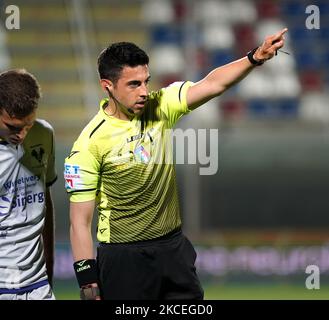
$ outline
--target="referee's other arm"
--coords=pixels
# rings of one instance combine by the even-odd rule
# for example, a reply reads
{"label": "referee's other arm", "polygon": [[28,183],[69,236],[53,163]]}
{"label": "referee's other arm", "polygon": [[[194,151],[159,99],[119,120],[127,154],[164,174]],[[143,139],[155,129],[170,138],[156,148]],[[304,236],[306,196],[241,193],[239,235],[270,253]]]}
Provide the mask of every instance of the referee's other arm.
{"label": "referee's other arm", "polygon": [[[94,256],[93,242],[91,230],[92,221],[95,205],[95,199],[90,201],[80,202],[70,202],[70,237],[73,256],[74,261],[89,260],[95,260]],[[100,299],[99,293],[93,295],[87,299],[101,300]],[[87,285],[92,287],[99,288],[97,282],[92,282]]]}
{"label": "referee's other arm", "polygon": [[91,231],[92,220],[95,206],[95,199],[90,201],[82,202],[70,202],[70,237],[72,249],[73,257],[74,261],[77,261],[85,259],[94,259],[93,245],[93,241]]}

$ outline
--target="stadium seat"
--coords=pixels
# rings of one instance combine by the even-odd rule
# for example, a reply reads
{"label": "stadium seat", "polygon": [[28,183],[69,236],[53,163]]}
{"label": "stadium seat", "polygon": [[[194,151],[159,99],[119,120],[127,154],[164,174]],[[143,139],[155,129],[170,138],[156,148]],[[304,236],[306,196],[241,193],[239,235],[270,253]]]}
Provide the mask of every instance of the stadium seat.
{"label": "stadium seat", "polygon": [[279,7],[282,15],[287,17],[287,19],[291,19],[295,17],[305,16],[305,10],[306,6],[304,1],[294,0],[290,0],[288,1],[280,1],[280,5]]}
{"label": "stadium seat", "polygon": [[321,68],[321,58],[322,58],[318,53],[311,50],[306,50],[308,51],[299,51],[295,53],[295,57],[298,67],[303,70],[308,69],[316,69]]}
{"label": "stadium seat", "polygon": [[[329,91],[329,73],[327,72],[325,72],[323,76],[323,81],[325,88],[325,90]],[[327,69],[325,70],[328,70],[328,66],[329,64],[327,64]],[[329,57],[327,58],[328,60],[329,62]]]}
{"label": "stadium seat", "polygon": [[329,15],[329,4],[327,0],[321,0],[316,2],[316,5],[318,5],[320,11],[322,16],[327,18]]}
{"label": "stadium seat", "polygon": [[197,21],[205,24],[212,23],[218,23],[227,24],[231,22],[230,9],[226,1],[219,0],[207,0],[203,1],[196,1],[195,3],[194,12],[195,10],[194,16],[196,17]]}
{"label": "stadium seat", "polygon": [[2,27],[0,24],[0,72],[8,68],[10,64],[10,59],[7,48],[6,37],[6,33],[3,29],[2,31]]}
{"label": "stadium seat", "polygon": [[187,14],[187,6],[185,1],[183,0],[173,0],[172,7],[173,5],[174,14],[174,18],[175,22],[179,23],[183,21]]}
{"label": "stadium seat", "polygon": [[236,52],[238,56],[243,56],[249,51],[258,45],[256,42],[254,28],[251,24],[246,23],[240,24],[240,23],[234,25],[234,33],[236,41]]}
{"label": "stadium seat", "polygon": [[201,73],[206,72],[211,70],[209,69],[213,66],[211,63],[211,59],[209,54],[207,50],[204,49],[206,48],[200,47],[196,49],[195,58],[195,63],[196,69],[200,71]]}
{"label": "stadium seat", "polygon": [[300,74],[300,79],[302,87],[303,92],[312,91],[322,91],[324,87],[322,76],[318,70],[309,70],[307,71],[302,71]]}
{"label": "stadium seat", "polygon": [[233,23],[247,23],[252,24],[256,21],[258,17],[257,10],[255,6],[253,1],[245,0],[232,0],[227,2],[230,13],[231,21]]}
{"label": "stadium seat", "polygon": [[143,21],[150,25],[166,24],[170,24],[174,21],[175,15],[174,9],[170,1],[166,0],[144,0],[142,3],[141,13],[141,17]]}
{"label": "stadium seat", "polygon": [[291,117],[289,118],[298,116],[299,108],[299,98],[293,98],[289,99],[278,99],[276,103],[276,107],[278,114],[279,117],[283,117],[285,118],[289,117]]}
{"label": "stadium seat", "polygon": [[329,124],[329,111],[328,104],[329,98],[328,94],[319,93],[315,92],[305,94],[301,97],[300,110],[299,114],[302,119],[309,121],[318,121],[323,122]]}
{"label": "stadium seat", "polygon": [[[329,41],[329,26],[327,25],[321,25],[321,26],[318,32],[319,32],[320,37],[322,41]],[[327,20],[328,22],[329,18],[328,16]],[[329,14],[327,15],[329,16]]]}
{"label": "stadium seat", "polygon": [[276,119],[295,118],[298,114],[299,107],[299,103],[298,99],[251,99],[248,103],[248,114],[253,117],[258,117]]}
{"label": "stadium seat", "polygon": [[265,117],[272,117],[275,113],[275,105],[273,101],[274,100],[266,99],[251,99],[247,101],[247,111],[249,116],[252,117],[256,118],[260,117],[264,118]]}
{"label": "stadium seat", "polygon": [[319,34],[320,35],[319,31],[315,30],[308,30],[305,26],[305,24],[299,25],[289,24],[289,31],[287,35],[289,34],[289,38],[290,36],[297,46],[302,46],[305,48],[315,47],[317,43],[318,39]]}
{"label": "stadium seat", "polygon": [[230,50],[215,50],[211,52],[210,53],[210,61],[213,67],[214,66],[220,66],[226,64],[235,60],[235,56],[233,52]]}
{"label": "stadium seat", "polygon": [[220,49],[229,49],[233,47],[235,43],[234,35],[232,28],[228,25],[223,24],[219,23],[210,23],[212,24],[207,24],[203,27],[202,34],[202,38],[204,46],[209,50]]}
{"label": "stadium seat", "polygon": [[286,97],[293,98],[298,96],[301,92],[301,86],[298,78],[295,72],[286,72],[284,73],[277,73],[273,79],[273,96],[277,97],[277,98],[281,97],[286,98]]}
{"label": "stadium seat", "polygon": [[292,72],[296,72],[296,62],[294,56],[294,51],[288,46],[289,45],[285,46],[284,51],[289,52],[289,55],[287,55],[279,51],[278,50],[278,55],[276,56],[272,59],[266,62],[266,63],[263,67],[268,70],[274,74],[281,73]]}
{"label": "stadium seat", "polygon": [[239,85],[239,94],[243,99],[260,98],[269,98],[273,96],[273,80],[271,74],[264,69],[259,69],[254,72],[248,75],[248,79],[242,81]]}
{"label": "stadium seat", "polygon": [[178,73],[168,73],[159,76],[159,86],[160,88],[169,86],[171,84],[178,81],[182,81],[183,77],[182,74]]}
{"label": "stadium seat", "polygon": [[[237,0],[206,0],[196,2],[194,8],[194,16],[196,24],[199,28],[198,37],[195,37],[196,47],[194,69],[198,73],[197,78],[201,78],[214,68],[225,64],[243,56],[250,50],[263,42],[265,37],[287,26],[289,30],[285,36],[286,40],[284,51],[288,51],[290,55],[278,52],[278,56],[248,76],[248,79],[242,82],[225,93],[225,99],[221,101],[221,111],[224,118],[228,119],[232,114],[232,119],[245,116],[245,110],[249,109],[248,116],[284,117],[298,117],[300,96],[303,91],[310,92],[321,92],[325,87],[329,88],[329,77],[326,72],[320,72],[315,70],[327,70],[329,66],[329,51],[326,46],[329,38],[329,27],[325,24],[329,19],[329,2],[325,0],[318,0],[321,13],[321,30],[308,30],[305,26],[305,10],[307,5],[306,1],[289,0],[285,1],[261,0],[251,0],[247,1]],[[171,3],[176,23],[170,23],[156,26],[150,29],[151,39],[151,46],[155,51],[155,56],[159,62],[154,65],[158,65],[162,83],[167,83],[173,80],[178,80],[185,70],[178,65],[183,58],[182,52],[177,54],[177,50],[184,44],[182,20],[189,12],[186,7],[186,2],[181,0],[172,0]],[[166,43],[173,47],[160,54],[155,46],[162,48]]]}
{"label": "stadium seat", "polygon": [[154,73],[159,76],[175,74],[179,74],[183,72],[185,64],[184,58],[182,53],[178,46],[168,44],[166,45],[158,45],[152,49],[150,56],[150,64]]}
{"label": "stadium seat", "polygon": [[188,120],[190,124],[191,119],[194,124],[199,128],[218,128],[219,124],[219,119],[223,116],[220,107],[221,103],[221,99],[219,98],[215,98],[210,100],[199,108],[198,108],[188,115]]}
{"label": "stadium seat", "polygon": [[183,40],[183,32],[178,26],[170,25],[156,25],[151,28],[150,33],[150,38],[152,45],[169,44],[181,45]]}
{"label": "stadium seat", "polygon": [[260,17],[263,19],[266,18],[277,18],[280,12],[279,4],[275,1],[269,0],[263,0],[261,1],[257,1],[256,4],[258,15]]}
{"label": "stadium seat", "polygon": [[245,102],[244,101],[240,99],[233,98],[231,99],[224,99],[226,100],[220,102],[220,105],[221,115],[223,119],[232,120],[236,120],[240,119],[245,116],[246,108]]}

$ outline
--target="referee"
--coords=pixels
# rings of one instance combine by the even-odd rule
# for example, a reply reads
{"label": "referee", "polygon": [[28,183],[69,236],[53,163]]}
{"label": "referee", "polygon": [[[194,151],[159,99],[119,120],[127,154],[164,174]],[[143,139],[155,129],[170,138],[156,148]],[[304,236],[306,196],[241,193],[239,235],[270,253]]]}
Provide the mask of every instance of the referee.
{"label": "referee", "polygon": [[[231,86],[241,80],[252,70],[274,56],[277,50],[284,46],[284,34],[288,29],[283,29],[276,34],[267,37],[261,46],[249,52],[246,57],[215,69],[199,82],[176,82],[167,87],[154,92],[149,92],[148,87],[150,76],[148,65],[149,59],[146,53],[134,44],[126,42],[114,43],[102,51],[98,59],[98,69],[101,87],[108,97],[101,101],[99,111],[80,134],[65,162],[65,173],[66,189],[70,197],[70,232],[74,261],[74,268],[81,291],[81,299],[131,300],[170,299],[203,299],[203,291],[195,269],[196,253],[192,245],[182,232],[175,173],[170,146],[170,137],[168,133],[180,118],[212,98],[218,96]],[[93,250],[93,240],[91,234],[91,225],[95,206],[98,212],[97,236],[98,242],[96,260]]]}

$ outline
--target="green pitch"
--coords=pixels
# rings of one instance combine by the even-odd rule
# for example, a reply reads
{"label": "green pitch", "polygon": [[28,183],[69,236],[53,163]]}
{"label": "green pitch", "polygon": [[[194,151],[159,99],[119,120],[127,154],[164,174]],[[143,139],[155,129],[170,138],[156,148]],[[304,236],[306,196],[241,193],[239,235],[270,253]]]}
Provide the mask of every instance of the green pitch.
{"label": "green pitch", "polygon": [[[314,299],[323,300],[329,300],[329,284],[320,285],[320,289],[316,290],[307,290],[303,284],[286,284],[284,283],[274,284],[220,284],[209,283],[204,285],[205,297],[206,300],[310,300]],[[65,283],[64,281],[59,283],[55,283],[55,295],[58,300],[79,300],[79,293],[77,285],[76,285],[71,282]]]}
{"label": "green pitch", "polygon": [[296,300],[329,299],[329,285],[325,286],[320,286],[320,289],[316,290],[308,290],[303,286],[295,284],[264,284],[260,285],[250,284],[239,285],[235,284],[227,285],[218,285],[213,284],[204,286],[205,294],[205,299],[214,300]]}

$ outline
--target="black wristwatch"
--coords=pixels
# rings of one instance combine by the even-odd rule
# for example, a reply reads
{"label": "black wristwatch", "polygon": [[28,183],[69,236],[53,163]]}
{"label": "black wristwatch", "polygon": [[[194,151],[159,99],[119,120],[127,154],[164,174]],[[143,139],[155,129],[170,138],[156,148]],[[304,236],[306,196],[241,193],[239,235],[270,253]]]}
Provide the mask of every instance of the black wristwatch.
{"label": "black wristwatch", "polygon": [[89,285],[88,285],[81,287],[80,292],[80,299],[83,300],[95,300],[97,296],[98,297],[100,296],[100,292],[98,287],[93,286]]}
{"label": "black wristwatch", "polygon": [[255,60],[253,56],[257,50],[259,48],[257,47],[247,53],[248,60],[254,65],[258,66],[262,65],[265,61],[266,60]]}

